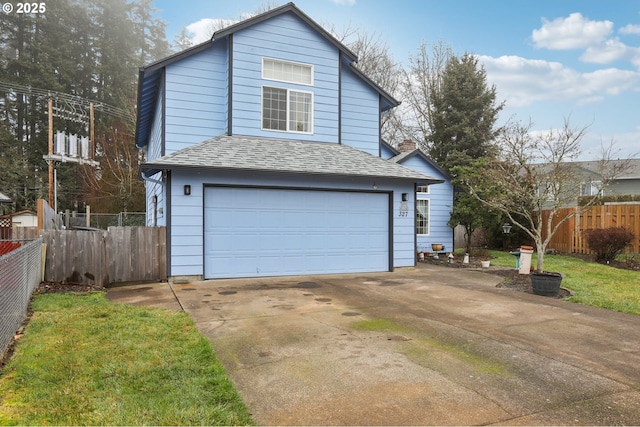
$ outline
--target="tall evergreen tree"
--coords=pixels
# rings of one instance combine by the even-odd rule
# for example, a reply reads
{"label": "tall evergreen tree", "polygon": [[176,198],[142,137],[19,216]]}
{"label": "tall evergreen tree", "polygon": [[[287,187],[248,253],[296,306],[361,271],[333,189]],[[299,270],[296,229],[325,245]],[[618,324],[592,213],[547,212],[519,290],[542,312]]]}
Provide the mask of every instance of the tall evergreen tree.
{"label": "tall evergreen tree", "polygon": [[503,104],[496,104],[496,89],[487,85],[485,69],[478,66],[478,58],[466,53],[460,58],[453,56],[449,58],[444,68],[439,87],[431,95],[432,105],[431,142],[429,154],[436,162],[452,174],[456,187],[454,204],[449,223],[452,227],[459,225],[464,226],[467,251],[471,251],[471,238],[474,230],[492,220],[494,214],[481,207],[477,200],[471,196],[461,184],[465,178],[458,172],[475,160],[490,155],[491,144],[498,132],[494,127]]}
{"label": "tall evergreen tree", "polygon": [[466,159],[475,159],[485,156],[489,145],[496,135],[495,123],[503,104],[496,104],[496,89],[487,85],[486,72],[478,63],[478,57],[466,53],[460,58],[453,56],[449,59],[444,69],[440,88],[432,94],[433,110],[433,123],[431,131],[431,143],[429,154],[436,162],[447,170],[466,162]]}
{"label": "tall evergreen tree", "polygon": [[[48,151],[47,92],[51,91],[78,98],[71,105],[54,96],[56,106],[75,114],[86,115],[84,124],[56,114],[54,121],[54,130],[88,135],[88,100],[95,101],[97,159],[101,161],[113,151],[103,148],[112,142],[113,129],[120,129],[118,140],[134,148],[132,129],[122,129],[126,122],[103,112],[102,103],[131,111],[136,99],[137,68],[143,64],[167,55],[170,49],[164,34],[165,24],[153,16],[152,0],[136,0],[132,2],[124,0],[58,0],[47,3],[47,12],[40,14],[5,14],[0,22],[0,145],[0,190],[12,198],[16,209],[35,208],[37,198],[46,197],[48,190],[47,164],[42,158]],[[87,188],[88,183],[101,184],[85,179],[76,165],[62,164],[57,166],[59,189],[59,209],[72,209],[94,201],[90,197],[99,197],[100,189]]]}
{"label": "tall evergreen tree", "polygon": [[138,66],[144,65],[170,55],[172,52],[170,46],[165,37],[166,23],[152,15],[157,11],[153,7],[153,0],[138,0],[131,4],[131,17],[136,35],[136,54]]}

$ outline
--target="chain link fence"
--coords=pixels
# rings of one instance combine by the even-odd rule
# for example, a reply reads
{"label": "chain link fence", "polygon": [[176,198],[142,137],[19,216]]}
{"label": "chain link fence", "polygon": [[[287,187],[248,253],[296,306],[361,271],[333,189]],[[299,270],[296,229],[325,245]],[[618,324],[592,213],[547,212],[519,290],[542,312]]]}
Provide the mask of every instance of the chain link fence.
{"label": "chain link fence", "polygon": [[74,212],[60,213],[63,225],[69,229],[80,227],[91,227],[106,230],[110,227],[115,226],[146,226],[146,213],[142,212],[123,212],[115,214],[103,213],[91,213],[89,217],[89,222],[87,225],[87,215],[84,213]]}
{"label": "chain link fence", "polygon": [[42,238],[27,242],[23,242],[22,246],[0,257],[0,355],[4,354],[25,317],[32,293],[40,283],[42,272]]}

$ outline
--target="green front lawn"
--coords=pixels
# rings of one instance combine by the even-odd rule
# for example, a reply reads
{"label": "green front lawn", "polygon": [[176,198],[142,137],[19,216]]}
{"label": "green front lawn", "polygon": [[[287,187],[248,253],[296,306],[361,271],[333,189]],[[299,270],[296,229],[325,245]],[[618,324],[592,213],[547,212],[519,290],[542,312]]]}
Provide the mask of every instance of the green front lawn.
{"label": "green front lawn", "polygon": [[[615,268],[605,265],[583,260],[576,257],[557,255],[545,255],[544,270],[549,271],[560,272],[565,276],[561,286],[572,291],[573,295],[568,300],[574,302],[622,312],[640,315],[640,272]],[[493,265],[510,266],[515,266],[515,258],[507,252],[491,251]],[[537,257],[534,253],[532,265],[536,265]]]}
{"label": "green front lawn", "polygon": [[34,313],[22,337],[17,343],[14,354],[0,375],[0,425],[244,425],[253,423],[246,408],[213,352],[210,343],[198,333],[187,313],[112,303],[106,300],[104,292],[37,295],[32,304]]}

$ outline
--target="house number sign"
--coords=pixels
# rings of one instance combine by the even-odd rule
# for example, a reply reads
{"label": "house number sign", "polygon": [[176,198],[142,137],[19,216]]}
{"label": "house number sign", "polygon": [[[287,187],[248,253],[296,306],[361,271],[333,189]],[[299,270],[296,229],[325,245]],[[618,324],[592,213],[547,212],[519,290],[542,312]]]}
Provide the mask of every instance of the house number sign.
{"label": "house number sign", "polygon": [[402,200],[400,204],[399,212],[399,216],[402,217],[406,217],[408,216],[409,208],[407,198],[407,193],[402,193]]}

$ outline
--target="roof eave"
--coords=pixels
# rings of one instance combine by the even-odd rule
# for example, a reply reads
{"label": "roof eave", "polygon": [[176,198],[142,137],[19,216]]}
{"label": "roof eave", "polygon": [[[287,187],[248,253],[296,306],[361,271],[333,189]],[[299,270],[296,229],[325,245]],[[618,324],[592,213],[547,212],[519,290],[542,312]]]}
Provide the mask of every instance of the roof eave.
{"label": "roof eave", "polygon": [[402,103],[397,100],[380,86],[372,80],[365,74],[357,68],[354,64],[350,64],[350,68],[355,74],[366,82],[372,87],[390,104],[389,108],[383,109],[383,111],[396,107]]}
{"label": "roof eave", "polygon": [[141,68],[145,73],[155,71],[161,68],[163,68],[171,64],[179,61],[187,57],[191,56],[209,48],[212,44],[212,40],[208,40],[206,41],[188,48],[179,52],[155,62],[147,65]]}
{"label": "roof eave", "polygon": [[421,182],[429,184],[433,184],[444,183],[445,181],[440,179],[423,176],[406,177],[396,176],[391,176],[380,174],[348,174],[328,173],[300,170],[301,171],[291,170],[271,170],[255,168],[236,168],[194,165],[173,164],[151,163],[145,163],[140,166],[141,172],[148,176],[167,170],[174,170],[178,169],[187,170],[194,170],[198,169],[205,170],[213,170],[223,172],[242,172],[272,174],[295,175],[324,176],[338,176],[368,178],[385,178],[393,180],[401,180],[415,182]]}

